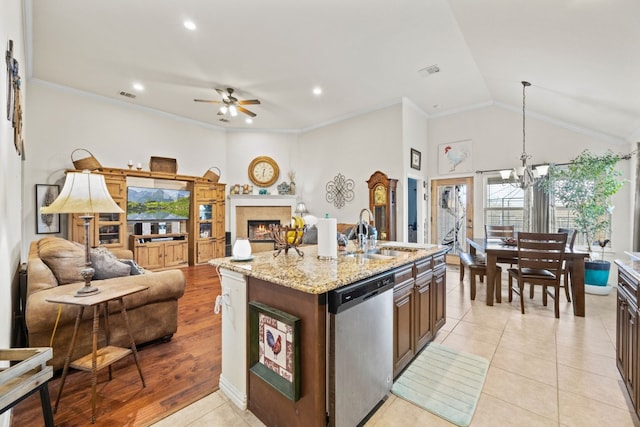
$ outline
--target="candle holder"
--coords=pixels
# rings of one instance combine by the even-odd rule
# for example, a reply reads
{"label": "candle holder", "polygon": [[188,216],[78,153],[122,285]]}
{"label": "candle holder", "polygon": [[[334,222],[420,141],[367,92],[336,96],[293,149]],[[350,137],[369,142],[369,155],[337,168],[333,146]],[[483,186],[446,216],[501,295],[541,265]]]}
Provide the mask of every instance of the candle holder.
{"label": "candle holder", "polygon": [[284,250],[285,255],[288,254],[288,249],[293,248],[301,258],[305,254],[297,247],[302,243],[304,232],[304,228],[276,225],[271,224],[269,227],[270,234],[275,241],[275,250],[272,256],[276,257]]}

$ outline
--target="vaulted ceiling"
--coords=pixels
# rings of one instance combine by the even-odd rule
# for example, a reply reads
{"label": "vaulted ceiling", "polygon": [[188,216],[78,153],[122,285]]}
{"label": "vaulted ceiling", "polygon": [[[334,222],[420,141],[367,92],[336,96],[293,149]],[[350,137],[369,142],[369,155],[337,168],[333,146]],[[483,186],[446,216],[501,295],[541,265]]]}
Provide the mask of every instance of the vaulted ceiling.
{"label": "vaulted ceiling", "polygon": [[[527,113],[621,142],[640,140],[640,2],[636,0],[286,0],[120,0],[98,1],[78,0],[50,1],[26,0],[30,77],[44,82],[126,102],[225,128],[303,130],[396,103],[406,97],[431,118],[492,104],[522,110],[522,79],[532,83],[526,97]],[[221,99],[215,88],[234,88],[239,99],[259,99],[262,104],[245,106],[258,115],[247,125],[242,114],[220,123],[216,104],[194,103],[193,99]],[[184,20],[195,22],[196,30],[185,29]],[[315,97],[312,88],[321,86],[323,94]],[[135,81],[145,86],[139,93],[132,86]],[[435,65],[440,71],[432,74],[424,70]],[[123,97],[120,92],[135,94],[135,98]]]}

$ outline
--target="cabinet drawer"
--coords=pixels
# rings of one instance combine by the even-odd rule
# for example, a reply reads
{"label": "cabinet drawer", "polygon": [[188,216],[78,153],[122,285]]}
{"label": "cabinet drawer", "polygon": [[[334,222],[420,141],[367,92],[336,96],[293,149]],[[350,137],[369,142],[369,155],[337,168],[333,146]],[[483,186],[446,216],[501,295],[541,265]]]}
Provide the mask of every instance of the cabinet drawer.
{"label": "cabinet drawer", "polygon": [[442,265],[443,267],[445,263],[445,256],[444,254],[442,255],[434,256],[432,265],[433,269],[435,269]]}
{"label": "cabinet drawer", "polygon": [[626,293],[630,296],[634,304],[637,304],[638,294],[637,283],[635,279],[629,275],[623,270],[619,268],[619,273],[618,284],[620,288],[624,289]]}
{"label": "cabinet drawer", "polygon": [[394,297],[394,301],[396,301],[400,299],[413,292],[413,280],[409,280],[395,285],[394,288],[393,293]]}
{"label": "cabinet drawer", "polygon": [[409,266],[403,267],[397,271],[396,271],[394,276],[395,286],[397,286],[402,283],[408,280],[412,280],[413,278],[413,267],[414,266],[410,265]]}
{"label": "cabinet drawer", "polygon": [[416,271],[416,277],[432,269],[432,261],[431,257],[426,259],[420,260],[415,263]]}

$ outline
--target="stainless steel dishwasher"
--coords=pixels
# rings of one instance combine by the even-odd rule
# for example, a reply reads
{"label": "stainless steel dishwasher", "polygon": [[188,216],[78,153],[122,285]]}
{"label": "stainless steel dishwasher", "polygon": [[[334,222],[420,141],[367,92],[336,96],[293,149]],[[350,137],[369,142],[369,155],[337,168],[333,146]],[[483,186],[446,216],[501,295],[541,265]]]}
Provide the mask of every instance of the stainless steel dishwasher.
{"label": "stainless steel dishwasher", "polygon": [[393,373],[393,296],[394,274],[386,273],[329,292],[328,297],[329,323],[329,354],[328,379],[329,425],[339,427],[351,427],[363,424],[387,398],[392,385]]}

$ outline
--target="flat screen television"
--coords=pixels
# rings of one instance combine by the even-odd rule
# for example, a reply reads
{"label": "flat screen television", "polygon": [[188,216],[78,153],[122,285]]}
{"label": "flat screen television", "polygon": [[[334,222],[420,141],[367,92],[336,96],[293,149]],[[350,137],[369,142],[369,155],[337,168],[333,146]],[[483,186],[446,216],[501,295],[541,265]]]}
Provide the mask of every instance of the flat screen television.
{"label": "flat screen television", "polygon": [[189,219],[190,209],[190,191],[186,190],[181,190],[157,188],[133,187],[127,187],[127,221],[158,221],[185,220]]}

